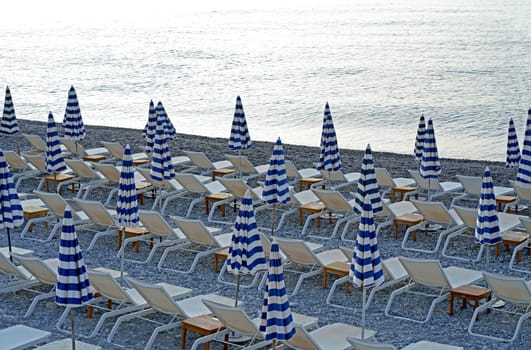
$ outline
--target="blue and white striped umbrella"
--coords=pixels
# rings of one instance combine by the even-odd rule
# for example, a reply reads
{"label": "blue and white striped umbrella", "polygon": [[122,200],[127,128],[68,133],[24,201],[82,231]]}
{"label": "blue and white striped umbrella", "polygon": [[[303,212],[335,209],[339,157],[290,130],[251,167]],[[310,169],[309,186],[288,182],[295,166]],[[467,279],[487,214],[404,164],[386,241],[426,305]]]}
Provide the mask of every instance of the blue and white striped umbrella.
{"label": "blue and white striped umbrella", "polygon": [[150,175],[152,179],[161,182],[164,180],[170,180],[175,177],[175,173],[167,141],[168,141],[168,136],[164,130],[163,121],[160,115],[157,119],[157,123],[152,156]]}
{"label": "blue and white striped umbrella", "polygon": [[360,179],[359,179],[355,196],[354,210],[359,214],[361,214],[363,209],[363,205],[365,198],[369,197],[372,207],[373,213],[377,213],[383,210],[382,202],[377,181],[376,179],[371,147],[369,143],[366,148],[362,163]]}
{"label": "blue and white striped umbrella", "polygon": [[6,89],[4,105],[2,118],[0,124],[0,133],[4,134],[11,135],[15,134],[19,132],[19,128],[15,113],[15,111],[10,90],[8,86],[6,86]]}
{"label": "blue and white striped umbrella", "polygon": [[497,244],[502,241],[502,239],[500,231],[496,200],[493,189],[493,182],[489,168],[487,166],[482,181],[482,185],[478,207],[478,211],[475,232],[475,241],[482,244],[492,245]]}
{"label": "blue and white striped umbrella", "polygon": [[124,154],[120,174],[119,185],[116,207],[116,213],[118,225],[122,227],[137,227],[139,222],[137,194],[135,184],[134,168],[131,150],[129,144],[127,144],[124,150]]}
{"label": "blue and white striped umbrella", "polygon": [[327,102],[325,106],[322,130],[320,146],[320,156],[317,168],[317,170],[326,170],[328,173],[341,170],[341,162],[339,149],[335,130],[331,113]]}
{"label": "blue and white striped umbrella", "polygon": [[89,302],[94,298],[83,257],[82,251],[80,247],[75,228],[72,215],[71,208],[67,205],[64,212],[61,235],[59,253],[59,262],[57,270],[56,296],[55,297],[56,304],[64,306],[71,307],[70,314],[72,325],[71,333],[72,341],[72,349],[75,349],[75,341],[74,308]]}
{"label": "blue and white striped umbrella", "polygon": [[12,174],[10,173],[8,165],[4,157],[4,152],[0,149],[0,229],[5,228],[7,232],[9,252],[11,253],[12,248],[10,230],[22,225],[24,221],[23,212],[15,186],[13,182]]}
{"label": "blue and white striped umbrella", "polygon": [[365,197],[358,230],[356,240],[355,246],[351,263],[350,275],[353,279],[353,284],[357,287],[362,287],[363,291],[362,304],[362,339],[364,338],[365,320],[365,306],[366,288],[368,287],[381,285],[384,281],[384,277],[377,239],[372,206],[369,197]]}
{"label": "blue and white striped umbrella", "polygon": [[230,150],[239,151],[252,148],[252,143],[249,132],[240,96],[237,96],[234,115],[232,123],[231,131],[228,144],[228,147]]}
{"label": "blue and white striped umbrella", "polygon": [[56,124],[53,117],[52,113],[50,110],[48,118],[46,138],[46,150],[45,154],[46,164],[46,168],[48,173],[57,173],[66,170],[66,165],[64,159],[62,155],[61,146],[58,133]]}
{"label": "blue and white striped umbrella", "polygon": [[516,182],[520,184],[526,184],[531,183],[531,109],[529,109],[526,124],[526,128],[524,141],[521,158],[519,163],[517,175]]}
{"label": "blue and white striped umbrella", "polygon": [[419,121],[417,132],[415,146],[414,151],[415,161],[420,162],[422,158],[422,154],[424,142],[425,133],[426,125],[424,115],[422,114]]}
{"label": "blue and white striped umbrella", "polygon": [[149,112],[148,121],[145,126],[143,130],[142,134],[146,142],[145,151],[148,156],[150,155],[153,149],[155,133],[156,133],[157,115],[155,107],[153,102],[151,99],[149,106]]}
{"label": "blue and white striped umbrella", "polygon": [[156,110],[157,118],[162,120],[162,123],[164,131],[167,136],[168,140],[171,140],[176,138],[176,130],[168,116],[163,105],[161,101],[159,101],[156,107]]}
{"label": "blue and white striped umbrella", "polygon": [[511,117],[509,121],[508,134],[507,147],[506,168],[517,168],[521,157],[519,145],[516,131],[514,123]]}
{"label": "blue and white striped umbrella", "polygon": [[266,289],[265,289],[259,329],[262,332],[266,332],[264,336],[266,340],[290,340],[295,334],[294,323],[285,286],[282,261],[278,244],[275,239],[272,244],[270,253]]}
{"label": "blue and white striped umbrella", "polygon": [[86,135],[86,131],[83,122],[79,104],[77,95],[73,85],[69,89],[67,104],[65,112],[62,126],[64,133],[64,138],[75,141],[79,141],[84,139]]}
{"label": "blue and white striped umbrella", "polygon": [[[488,166],[482,179],[482,185],[478,207],[474,240],[478,243],[489,246],[499,244],[502,240],[499,224],[499,219],[497,213],[497,206],[493,188],[493,181]],[[486,262],[488,267],[489,255],[489,251],[487,246]]]}
{"label": "blue and white striped umbrella", "polygon": [[434,178],[438,179],[441,172],[441,167],[436,141],[432,119],[429,119],[425,134],[421,163],[420,164],[420,175],[424,178]]}
{"label": "blue and white striped umbrella", "polygon": [[241,201],[241,205],[236,219],[229,249],[228,257],[226,261],[227,271],[237,276],[236,305],[237,306],[240,281],[240,275],[245,275],[247,274],[254,275],[261,271],[265,271],[267,268],[265,255],[257,225],[255,217],[251,193],[248,189]]}

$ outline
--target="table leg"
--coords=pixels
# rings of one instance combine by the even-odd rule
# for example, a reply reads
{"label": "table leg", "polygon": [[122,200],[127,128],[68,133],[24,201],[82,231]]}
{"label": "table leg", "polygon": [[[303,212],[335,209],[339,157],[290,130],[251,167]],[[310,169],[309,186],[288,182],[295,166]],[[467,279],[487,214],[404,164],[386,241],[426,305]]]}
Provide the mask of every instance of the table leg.
{"label": "table leg", "polygon": [[467,307],[467,298],[465,297],[463,297],[462,309],[466,309]]}
{"label": "table leg", "polygon": [[394,231],[395,241],[398,237],[398,224],[395,220],[394,222]]}
{"label": "table leg", "polygon": [[225,339],[224,350],[228,350],[229,349],[228,345],[229,339],[229,335],[228,332],[225,336]]}
{"label": "table leg", "polygon": [[208,217],[209,211],[209,202],[208,198],[205,197],[205,213]]}
{"label": "table leg", "polygon": [[322,288],[325,289],[327,288],[327,273],[325,269],[323,269],[322,276]]}
{"label": "table leg", "polygon": [[299,209],[299,225],[302,226],[303,224],[303,213],[301,209]]}
{"label": "table leg", "polygon": [[186,345],[186,338],[187,328],[186,328],[183,323],[181,326],[182,330],[181,331],[181,349],[185,349]]}
{"label": "table leg", "polygon": [[453,315],[454,313],[454,295],[451,291],[450,293],[449,304],[449,315]]}

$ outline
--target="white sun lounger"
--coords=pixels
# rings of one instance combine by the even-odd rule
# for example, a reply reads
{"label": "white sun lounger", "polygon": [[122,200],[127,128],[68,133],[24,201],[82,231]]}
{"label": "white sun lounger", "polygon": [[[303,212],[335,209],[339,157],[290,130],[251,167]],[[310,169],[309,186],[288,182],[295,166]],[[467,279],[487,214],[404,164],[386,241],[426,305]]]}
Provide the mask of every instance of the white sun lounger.
{"label": "white sun lounger", "polygon": [[19,324],[17,325],[6,328],[0,330],[0,346],[2,349],[9,350],[28,349],[47,341],[52,334],[49,332]]}

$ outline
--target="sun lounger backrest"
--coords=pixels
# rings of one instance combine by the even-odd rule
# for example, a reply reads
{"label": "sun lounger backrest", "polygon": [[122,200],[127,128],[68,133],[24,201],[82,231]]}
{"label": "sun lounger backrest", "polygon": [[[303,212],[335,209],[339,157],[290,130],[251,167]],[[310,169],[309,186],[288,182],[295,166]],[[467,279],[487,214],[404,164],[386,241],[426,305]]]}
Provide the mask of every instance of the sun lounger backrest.
{"label": "sun lounger backrest", "polygon": [[[36,191],[33,193],[38,196],[45,204],[48,209],[56,215],[63,218],[64,213],[67,203],[59,194],[55,193],[51,193]],[[74,212],[71,214],[75,215]]]}
{"label": "sun lounger backrest", "polygon": [[110,299],[115,300],[127,300],[128,298],[127,294],[123,290],[113,277],[107,272],[103,272],[95,270],[88,270],[87,273],[92,287],[102,295]]}
{"label": "sun lounger backrest", "polygon": [[153,284],[149,284],[138,281],[131,278],[127,278],[128,283],[139,292],[144,299],[154,308],[159,311],[168,314],[173,314],[171,315],[181,314],[181,310],[174,301],[164,288],[160,285]]}
{"label": "sun lounger backrest", "polygon": [[120,176],[120,172],[117,167],[111,164],[101,163],[93,163],[93,165],[107,180],[118,183],[119,181]]}
{"label": "sun lounger backrest", "polygon": [[290,339],[283,342],[288,344],[291,348],[309,350],[323,350],[313,339],[311,335],[300,325],[295,325],[295,335]]}
{"label": "sun lounger backrest", "polygon": [[109,142],[101,141],[102,145],[106,148],[113,157],[119,159],[123,159],[124,151],[124,149],[120,143],[116,142]]}
{"label": "sun lounger backrest", "polygon": [[339,191],[329,190],[315,189],[311,189],[314,193],[325,205],[328,209],[342,211],[349,211],[353,210],[353,208]]}
{"label": "sun lounger backrest", "polygon": [[375,168],[375,175],[378,185],[382,187],[394,187],[395,185],[392,177],[386,168]]}
{"label": "sun lounger backrest", "polygon": [[303,205],[311,202],[315,202],[319,201],[319,199],[312,190],[306,190],[298,192],[292,194],[292,196],[298,205]]}
{"label": "sun lounger backrest", "polygon": [[46,161],[44,156],[40,155],[25,155],[26,160],[31,164],[39,171],[42,173],[46,173],[47,172],[46,167]]}
{"label": "sun lounger backrest", "polygon": [[482,272],[485,280],[496,296],[505,300],[517,303],[530,304],[531,302],[531,286],[526,282],[524,278],[518,278],[500,275],[486,272]]}
{"label": "sun lounger backrest", "polygon": [[80,160],[65,160],[66,165],[71,169],[79,176],[85,178],[98,178],[98,176],[84,161]]}
{"label": "sun lounger backrest", "polygon": [[377,343],[373,341],[368,341],[348,336],[346,338],[348,342],[352,345],[354,350],[397,350],[397,348],[391,344],[379,343]]}
{"label": "sun lounger backrest", "polygon": [[214,166],[212,162],[208,158],[204,152],[187,151],[183,151],[184,154],[189,157],[193,164],[200,168],[205,169],[210,169],[214,168]]}
{"label": "sun lounger backrest", "polygon": [[438,179],[433,178],[427,179],[422,178],[420,175],[419,171],[415,170],[409,170],[407,171],[411,174],[410,175],[421,189],[426,190],[430,189],[432,191],[442,191],[442,189],[438,180]]}
{"label": "sun lounger backrest", "polygon": [[176,174],[175,178],[183,187],[186,191],[194,193],[204,193],[208,192],[208,191],[202,183],[197,178],[194,174]]}
{"label": "sun lounger backrest", "polygon": [[249,189],[254,196],[254,193],[249,186],[244,183],[241,179],[237,178],[232,179],[228,178],[218,178],[219,181],[234,197],[239,198],[243,198],[247,189],[248,191]]}
{"label": "sun lounger backrest", "polygon": [[159,212],[153,211],[139,210],[138,213],[140,221],[145,225],[149,232],[162,236],[168,236],[174,234],[173,229],[161,215]]}
{"label": "sun lounger backrest", "polygon": [[34,148],[39,151],[45,152],[46,150],[46,144],[43,139],[39,136],[34,134],[23,134],[23,135],[26,139],[32,146]]}
{"label": "sun lounger backrest", "polygon": [[4,156],[6,160],[11,167],[15,169],[26,170],[31,169],[28,163],[14,151],[4,151]]}
{"label": "sun lounger backrest", "polygon": [[50,285],[54,285],[57,281],[57,272],[52,270],[49,266],[40,259],[36,257],[23,256],[14,254],[11,255],[28,271],[36,278],[40,281]]}
{"label": "sun lounger backrest", "polygon": [[511,180],[511,184],[515,191],[518,198],[524,200],[531,200],[531,185],[529,184],[521,184]]}
{"label": "sun lounger backrest", "polygon": [[400,261],[398,257],[392,257],[382,261],[382,266],[387,280],[395,280],[403,278],[408,274],[406,270]]}
{"label": "sun lounger backrest", "polygon": [[224,324],[226,328],[233,330],[240,334],[253,337],[261,334],[256,325],[243,310],[237,307],[233,307],[224,305],[204,299],[202,301],[209,310]]}
{"label": "sun lounger backrest", "polygon": [[286,173],[287,177],[292,178],[298,178],[299,176],[298,170],[296,166],[289,160],[285,160]]}
{"label": "sun lounger backrest", "polygon": [[353,256],[353,249],[348,247],[343,246],[339,246],[339,248],[341,251],[345,256],[348,260],[351,260]]}
{"label": "sun lounger backrest", "polygon": [[76,199],[75,202],[93,223],[98,224],[110,226],[117,226],[115,221],[111,214],[107,210],[100,202],[83,200]]}
{"label": "sun lounger backrest", "polygon": [[471,208],[456,206],[452,207],[459,216],[465,225],[469,228],[475,228],[476,224],[477,216],[477,208]]}
{"label": "sun lounger backrest", "polygon": [[442,202],[431,202],[427,201],[411,200],[411,201],[423,216],[425,220],[436,223],[447,224],[454,224],[455,222],[452,216]]}
{"label": "sun lounger backrest", "polygon": [[289,261],[305,265],[319,265],[319,260],[312,251],[306,244],[304,241],[300,240],[283,239],[277,238],[280,250],[285,254]]}
{"label": "sun lounger backrest", "polygon": [[403,257],[399,257],[399,259],[405,269],[412,280],[423,285],[433,287],[448,287],[449,285],[439,260],[419,259],[412,259]]}
{"label": "sun lounger backrest", "polygon": [[456,176],[458,180],[462,185],[466,193],[474,195],[480,195],[482,186],[482,181],[481,177],[473,176],[456,175]]}
{"label": "sun lounger backrest", "polygon": [[[136,169],[145,179],[147,181],[151,183],[155,186],[162,187],[168,187],[168,184],[165,184],[165,181],[160,181],[152,179],[150,172],[150,168],[146,167],[136,167]],[[181,185],[177,183],[179,187]]]}
{"label": "sun lounger backrest", "polygon": [[255,167],[246,156],[229,155],[225,155],[225,156],[233,165],[236,169],[240,169],[244,173],[257,173]]}
{"label": "sun lounger backrest", "polygon": [[208,229],[200,220],[192,220],[180,218],[174,218],[178,226],[186,237],[192,242],[203,245],[214,246],[218,245],[218,244]]}
{"label": "sun lounger backrest", "polygon": [[25,275],[24,270],[22,270],[17,266],[12,263],[4,254],[0,254],[0,271],[6,274],[24,278],[26,279],[30,278],[31,274],[27,273]]}
{"label": "sun lounger backrest", "polygon": [[325,170],[321,170],[321,174],[327,179],[331,181],[338,182],[344,182],[348,181],[344,174],[341,170],[329,172]]}
{"label": "sun lounger backrest", "polygon": [[531,233],[531,218],[523,217],[519,217],[520,221],[524,227],[526,229],[527,233]]}

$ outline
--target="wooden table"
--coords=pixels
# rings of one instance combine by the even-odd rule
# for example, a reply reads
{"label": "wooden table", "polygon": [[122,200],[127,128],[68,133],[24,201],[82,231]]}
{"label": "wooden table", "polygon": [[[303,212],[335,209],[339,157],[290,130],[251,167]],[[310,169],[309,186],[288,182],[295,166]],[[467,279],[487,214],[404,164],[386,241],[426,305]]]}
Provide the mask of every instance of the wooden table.
{"label": "wooden table", "polygon": [[220,169],[215,169],[211,171],[212,181],[215,181],[216,177],[218,176],[222,177],[226,175],[234,173],[237,170],[233,169],[230,169],[222,168]]}
{"label": "wooden table", "polygon": [[[149,230],[148,230],[144,227],[127,227],[129,228],[125,228],[125,237],[134,237],[149,234]],[[117,230],[118,234],[118,249],[120,249],[122,245],[122,235],[120,230]],[[140,252],[140,243],[141,242],[138,241],[134,242],[135,252],[138,253]],[[153,239],[151,236],[150,241],[150,249],[154,248],[153,247]]]}
{"label": "wooden table", "polygon": [[[516,246],[524,242],[529,238],[529,234],[525,232],[513,231],[507,231],[502,234],[502,243],[505,247],[505,251],[509,251],[511,246]],[[500,244],[496,244],[496,257],[499,257],[500,253]],[[520,250],[517,254],[517,261],[521,261],[522,257],[522,253]],[[531,248],[528,247],[527,250],[529,256],[531,253]]]}
{"label": "wooden table", "polygon": [[302,178],[298,180],[299,187],[299,191],[301,191],[304,189],[309,189],[313,184],[321,182],[325,179],[322,178]]}
{"label": "wooden table", "polygon": [[105,160],[107,158],[103,155],[87,155],[83,157],[83,161],[93,162],[97,162]]}
{"label": "wooden table", "polygon": [[[144,181],[138,181],[140,182],[135,182],[135,187],[136,191],[141,191],[147,188],[152,186],[152,184],[148,182]],[[137,197],[140,205],[143,205],[144,201],[144,197],[142,192],[137,192]]]}
{"label": "wooden table", "polygon": [[[327,288],[327,275],[332,274],[336,276],[336,279],[340,277],[349,275],[350,269],[350,263],[346,262],[338,261],[327,265],[323,266],[322,279],[322,288],[325,289]],[[345,282],[345,291],[349,293],[349,285],[350,281]]]}
{"label": "wooden table", "polygon": [[[417,187],[405,186],[401,187],[393,187],[391,190],[391,202],[395,202],[396,194],[398,194],[401,202],[403,200],[405,195],[410,192],[417,190]],[[419,199],[418,198],[418,194],[419,193],[415,194],[415,198]]]}
{"label": "wooden table", "polygon": [[219,272],[219,263],[220,261],[224,262],[228,257],[229,252],[229,248],[228,247],[217,251],[214,254],[214,270],[215,272]]}
{"label": "wooden table", "polygon": [[[394,227],[394,231],[395,239],[397,239],[398,235],[398,225],[402,225],[406,226],[406,229],[412,226],[416,225],[420,223],[424,220],[423,216],[420,214],[413,214],[409,213],[394,218],[393,221]],[[412,236],[414,241],[416,240],[416,231],[414,231]]]}
{"label": "wooden table", "polygon": [[[58,173],[50,175],[49,175],[45,177],[45,181],[46,191],[49,192],[49,185],[50,183],[54,183],[57,185],[62,182],[70,180],[74,178],[75,176],[70,174]],[[75,192],[75,185],[73,182],[71,185],[71,189],[74,194]],[[62,191],[60,191],[60,194],[62,194]]]}
{"label": "wooden table", "polygon": [[[459,287],[455,289],[450,290],[450,296],[449,315],[453,315],[454,311],[454,298],[457,297],[463,299],[462,309],[466,309],[467,305],[467,300],[474,300],[474,311],[479,305],[479,301],[485,298],[490,301],[492,296],[491,289],[473,285],[465,285]],[[488,309],[487,313],[491,311]]]}
{"label": "wooden table", "polygon": [[148,159],[135,159],[137,160],[133,160],[133,166],[140,166],[148,163],[151,161]]}
{"label": "wooden table", "polygon": [[[24,208],[23,209],[23,214],[25,218],[29,220],[30,219],[38,217],[42,217],[48,215],[48,208],[36,206],[28,206]],[[29,228],[29,232],[32,232],[32,224]],[[48,222],[45,223],[45,224],[47,228]]]}
{"label": "wooden table", "polygon": [[[221,322],[215,318],[211,316],[207,315],[202,315],[182,321],[181,325],[182,329],[181,334],[181,348],[185,350],[186,344],[186,336],[188,330],[198,333],[201,337],[212,334],[216,333],[221,330],[225,328]],[[228,349],[229,334],[227,333],[225,336],[224,350]],[[205,344],[204,350],[210,350],[210,344],[209,342]]]}
{"label": "wooden table", "polygon": [[[517,197],[515,196],[500,195],[496,196],[496,202],[498,207],[498,211],[503,211],[503,209],[505,205],[513,202],[516,201]],[[519,212],[518,211],[518,205],[516,205],[515,208],[515,213]],[[510,212],[510,206],[507,211],[508,212]]]}
{"label": "wooden table", "polygon": [[[303,224],[303,213],[312,214],[318,213],[324,210],[326,207],[323,203],[317,202],[312,202],[299,206],[299,225],[302,226]],[[321,218],[317,216],[317,228],[321,228]],[[329,219],[329,223],[332,223],[332,218],[330,213]]]}
{"label": "wooden table", "polygon": [[[207,216],[209,213],[209,209],[210,203],[213,203],[231,198],[232,197],[233,197],[231,193],[219,192],[218,193],[214,193],[206,195],[205,198],[205,211]],[[225,209],[225,205],[221,206],[221,212],[223,218],[226,214]],[[234,202],[233,209],[235,213],[236,211],[236,202]]]}

